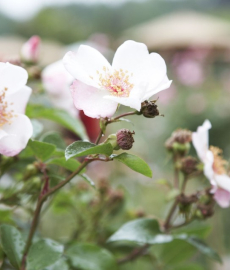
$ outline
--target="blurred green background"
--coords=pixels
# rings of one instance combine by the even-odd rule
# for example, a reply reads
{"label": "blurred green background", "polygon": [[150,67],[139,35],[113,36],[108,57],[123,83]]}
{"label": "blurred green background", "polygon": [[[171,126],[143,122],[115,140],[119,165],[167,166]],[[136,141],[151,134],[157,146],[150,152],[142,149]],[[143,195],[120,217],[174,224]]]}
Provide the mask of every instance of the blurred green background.
{"label": "blurred green background", "polygon": [[[7,6],[12,5],[12,15],[9,8],[3,9],[5,0],[0,0],[0,54],[0,58],[17,55],[23,42],[33,35],[39,35],[42,40],[42,48],[41,63],[45,65],[61,59],[66,51],[66,46],[88,42],[101,45],[111,50],[110,55],[124,40],[131,39],[145,43],[151,51],[159,52],[166,61],[168,69],[168,77],[174,81],[171,88],[160,93],[158,103],[160,111],[165,116],[152,119],[144,119],[140,117],[132,117],[133,124],[128,123],[116,124],[108,132],[114,132],[122,126],[136,131],[135,144],[131,152],[145,158],[153,170],[153,179],[147,179],[129,171],[121,165],[118,171],[114,164],[105,169],[107,164],[100,164],[100,167],[92,168],[90,173],[95,180],[105,174],[115,187],[120,185],[127,191],[128,197],[126,209],[141,209],[148,214],[163,218],[165,214],[165,200],[166,190],[155,183],[157,179],[170,179],[172,175],[172,166],[169,160],[169,156],[164,147],[164,142],[176,128],[185,128],[195,131],[198,125],[202,124],[205,119],[209,119],[213,126],[210,132],[210,144],[223,148],[225,157],[228,161],[230,157],[230,104],[230,1],[222,0],[165,1],[161,0],[137,1],[107,1],[103,4],[99,1],[89,1],[67,4],[63,1],[56,6],[54,0],[52,5],[46,6],[41,4],[41,9],[31,15],[26,13],[28,2],[19,0],[21,7],[17,12],[17,6],[9,2]],[[205,269],[230,269],[230,238],[229,234],[230,220],[230,210],[216,207],[216,215],[209,221],[212,225],[212,231],[208,241],[210,245],[221,253],[225,262],[223,266],[215,265],[201,257],[197,259],[203,262]],[[52,222],[50,218],[44,227],[44,234],[49,234],[52,227]],[[133,263],[131,267],[136,270],[146,266]],[[101,170],[98,176],[94,176],[97,170]],[[25,10],[25,19],[23,15],[23,6]]]}

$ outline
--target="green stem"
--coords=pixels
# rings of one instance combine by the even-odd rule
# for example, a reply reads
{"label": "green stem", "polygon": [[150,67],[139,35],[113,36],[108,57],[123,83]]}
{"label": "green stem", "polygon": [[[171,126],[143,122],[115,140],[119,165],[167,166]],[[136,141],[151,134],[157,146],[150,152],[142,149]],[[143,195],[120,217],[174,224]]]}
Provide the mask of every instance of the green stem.
{"label": "green stem", "polygon": [[169,212],[165,222],[164,225],[165,230],[168,231],[170,227],[170,225],[171,219],[177,207],[178,202],[177,198],[176,198]]}
{"label": "green stem", "polygon": [[[71,179],[82,171],[91,161],[92,160],[85,160],[78,168],[63,181],[51,189],[43,193],[41,191],[34,214],[29,234],[23,256],[21,270],[25,270],[26,262],[26,257],[32,243],[33,237],[37,227],[39,220],[41,210],[44,203],[48,197],[57,191],[71,181]],[[101,130],[96,141],[96,144],[98,144],[101,138],[103,133],[102,130]]]}

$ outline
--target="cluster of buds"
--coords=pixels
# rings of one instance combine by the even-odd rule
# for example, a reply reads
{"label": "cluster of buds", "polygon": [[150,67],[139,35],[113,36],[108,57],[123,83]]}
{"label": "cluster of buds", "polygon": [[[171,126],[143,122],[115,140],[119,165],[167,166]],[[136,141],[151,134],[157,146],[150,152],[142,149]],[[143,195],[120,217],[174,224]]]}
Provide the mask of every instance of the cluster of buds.
{"label": "cluster of buds", "polygon": [[166,141],[165,146],[168,150],[174,152],[179,153],[182,155],[184,155],[189,151],[190,147],[190,143],[192,139],[192,132],[186,129],[179,129],[175,131],[174,131],[169,139]]}

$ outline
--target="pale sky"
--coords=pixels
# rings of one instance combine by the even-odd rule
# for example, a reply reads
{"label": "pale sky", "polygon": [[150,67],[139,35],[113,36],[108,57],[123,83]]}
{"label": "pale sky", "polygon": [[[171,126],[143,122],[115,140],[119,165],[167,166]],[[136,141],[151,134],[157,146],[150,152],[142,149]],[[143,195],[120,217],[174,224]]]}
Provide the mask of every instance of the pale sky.
{"label": "pale sky", "polygon": [[21,20],[24,19],[31,17],[43,7],[53,5],[63,5],[71,3],[76,3],[93,4],[97,3],[114,4],[121,4],[125,2],[132,1],[144,2],[146,0],[0,0],[0,12],[1,12],[7,15],[12,18]]}

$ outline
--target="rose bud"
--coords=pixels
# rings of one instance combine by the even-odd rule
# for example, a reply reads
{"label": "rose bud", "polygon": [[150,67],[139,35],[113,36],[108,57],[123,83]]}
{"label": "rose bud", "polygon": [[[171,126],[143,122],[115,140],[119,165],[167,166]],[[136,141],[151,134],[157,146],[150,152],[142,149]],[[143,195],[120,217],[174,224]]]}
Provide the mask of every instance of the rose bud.
{"label": "rose bud", "polygon": [[184,173],[188,175],[189,175],[198,171],[197,167],[198,163],[197,159],[194,158],[190,156],[189,156],[182,158],[182,168],[181,168]]}
{"label": "rose bud", "polygon": [[38,61],[40,48],[40,37],[38,36],[33,36],[25,43],[24,43],[21,49],[21,57],[23,61],[30,63],[35,63]]}
{"label": "rose bud", "polygon": [[149,118],[153,118],[157,116],[159,116],[159,112],[158,107],[155,102],[157,101],[147,101],[147,100],[141,103],[141,111],[140,111],[143,115],[144,117]]}
{"label": "rose bud", "polygon": [[131,149],[133,145],[134,141],[133,136],[135,134],[134,130],[132,133],[130,130],[126,129],[122,129],[120,130],[116,133],[117,139],[117,145],[118,145],[120,149],[127,150]]}

